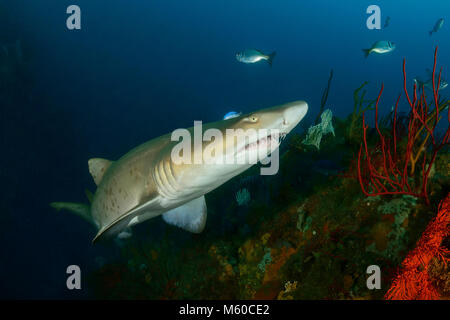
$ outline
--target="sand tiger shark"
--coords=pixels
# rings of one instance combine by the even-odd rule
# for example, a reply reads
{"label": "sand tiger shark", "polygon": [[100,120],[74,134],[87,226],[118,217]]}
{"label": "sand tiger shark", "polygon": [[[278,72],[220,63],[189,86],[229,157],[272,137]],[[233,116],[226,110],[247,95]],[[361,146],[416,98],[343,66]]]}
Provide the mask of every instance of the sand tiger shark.
{"label": "sand tiger shark", "polygon": [[[228,163],[204,162],[181,163],[174,161],[173,151],[179,142],[172,140],[172,134],[167,134],[146,142],[131,150],[116,161],[94,158],[88,161],[89,171],[98,187],[91,199],[91,205],[62,202],[50,203],[53,208],[70,210],[92,223],[99,230],[93,242],[116,235],[129,235],[129,227],[160,215],[168,223],[194,233],[201,233],[205,226],[207,215],[205,195],[252,166],[252,162],[244,163]],[[193,154],[197,151],[205,152],[214,142],[224,156],[237,157],[245,152],[252,157],[264,157],[276,150],[284,137],[300,122],[307,113],[308,105],[303,101],[297,101],[253,112],[229,119],[202,125],[202,133],[211,128],[224,135],[223,140],[216,139],[198,144],[192,142]],[[247,134],[256,130],[266,129],[267,135],[251,134],[244,139],[237,139],[227,133],[230,129],[238,135]],[[257,148],[264,144],[269,146],[268,153],[263,156],[257,154]],[[184,130],[195,134],[195,126]],[[270,132],[280,132],[278,137]]]}

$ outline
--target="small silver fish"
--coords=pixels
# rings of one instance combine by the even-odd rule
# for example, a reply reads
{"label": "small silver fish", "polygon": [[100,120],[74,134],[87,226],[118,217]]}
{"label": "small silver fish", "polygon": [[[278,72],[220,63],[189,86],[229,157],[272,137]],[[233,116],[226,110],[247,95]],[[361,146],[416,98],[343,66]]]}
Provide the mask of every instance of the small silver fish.
{"label": "small silver fish", "polygon": [[[432,82],[433,74],[431,70],[427,69],[428,80],[424,81],[425,80],[422,80],[418,77],[415,78],[414,81],[419,88],[425,87],[426,89],[433,90],[433,86]],[[448,83],[445,79],[441,77],[441,81],[439,86],[438,91],[445,89],[448,85]],[[435,76],[435,81],[436,85],[439,80],[439,76],[437,73]]]}
{"label": "small silver fish", "polygon": [[[428,89],[433,90],[432,79],[430,79],[427,81],[421,81],[420,79],[416,78],[415,77],[414,81],[417,85],[419,88],[424,87]],[[441,81],[439,86],[438,91],[445,89],[448,85],[447,81],[441,78]],[[438,81],[436,78],[436,85]]]}
{"label": "small silver fish", "polygon": [[392,19],[388,16],[385,21],[384,27],[382,28],[386,28],[389,26],[390,22],[390,19]]}
{"label": "small silver fish", "polygon": [[241,113],[243,112],[239,112],[231,111],[224,115],[223,120],[226,120],[238,117],[243,114]]}
{"label": "small silver fish", "polygon": [[396,46],[397,45],[393,42],[389,41],[378,41],[373,44],[371,48],[367,49],[363,49],[366,59],[369,55],[369,54],[373,52],[379,54],[383,54],[391,52],[395,50]]}
{"label": "small silver fish", "polygon": [[271,67],[274,58],[276,54],[276,52],[274,52],[268,55],[264,54],[262,51],[255,49],[247,49],[245,50],[237,53],[236,56],[237,61],[248,64],[255,63],[264,60],[268,62]]}
{"label": "small silver fish", "polygon": [[433,33],[433,32],[435,33],[439,31],[442,27],[444,23],[444,20],[445,19],[441,18],[435,23],[435,25],[431,31],[429,31],[429,33],[430,37]]}

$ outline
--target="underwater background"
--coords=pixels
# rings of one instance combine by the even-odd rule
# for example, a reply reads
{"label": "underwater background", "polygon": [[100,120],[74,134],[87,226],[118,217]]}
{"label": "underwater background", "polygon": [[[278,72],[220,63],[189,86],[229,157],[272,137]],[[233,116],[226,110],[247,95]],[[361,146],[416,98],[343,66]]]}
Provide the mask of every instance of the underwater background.
{"label": "underwater background", "polygon": [[[0,148],[1,208],[0,297],[11,299],[147,298],[154,299],[245,299],[260,298],[326,299],[383,298],[395,271],[437,212],[439,202],[449,191],[448,146],[440,150],[433,179],[429,180],[430,204],[413,197],[391,196],[366,199],[356,179],[347,179],[340,174],[348,172],[361,142],[361,132],[352,137],[346,136],[355,104],[354,93],[366,80],[366,99],[376,99],[383,82],[385,87],[379,108],[380,115],[387,116],[403,88],[402,62],[406,58],[408,89],[416,76],[426,77],[426,69],[432,68],[434,49],[438,46],[438,68],[443,67],[443,78],[449,77],[450,49],[448,21],[430,37],[429,32],[438,20],[450,12],[450,3],[446,1],[310,1],[202,0],[180,1],[2,0],[0,4],[0,47],[20,43],[21,59],[12,62],[3,55],[0,61],[0,103],[1,121]],[[209,217],[203,234],[195,235],[165,224],[159,217],[133,227],[133,237],[121,243],[91,244],[96,231],[88,224],[71,213],[54,211],[49,205],[52,201],[87,202],[84,189],[95,190],[95,185],[88,171],[87,160],[94,157],[116,159],[143,142],[178,128],[190,127],[195,119],[207,122],[219,120],[229,111],[247,112],[299,99],[309,102],[309,113],[283,144],[280,171],[276,176],[260,176],[254,167],[206,196]],[[317,150],[299,143],[320,112],[321,99],[332,69],[333,76],[325,108],[332,110],[336,136],[328,135]],[[234,54],[247,48],[256,48],[266,52],[277,51],[272,68],[267,63],[245,64],[237,62]],[[366,267],[376,263],[389,272],[383,280],[383,290],[370,291],[365,287]],[[395,41],[396,49],[389,54],[364,56],[362,50],[379,40]],[[66,268],[75,264],[83,270],[82,290],[68,290]],[[77,4],[82,11],[82,30],[66,29],[67,6]],[[382,30],[368,30],[366,8],[373,4],[381,6]],[[442,296],[449,298],[449,271],[439,265],[435,280]],[[398,110],[407,113],[410,108],[403,99]],[[372,111],[367,114],[368,123],[374,126]],[[447,130],[446,116],[444,112],[442,131]],[[388,15],[391,19],[388,27],[382,27]],[[450,96],[448,88],[442,90],[441,96]]]}

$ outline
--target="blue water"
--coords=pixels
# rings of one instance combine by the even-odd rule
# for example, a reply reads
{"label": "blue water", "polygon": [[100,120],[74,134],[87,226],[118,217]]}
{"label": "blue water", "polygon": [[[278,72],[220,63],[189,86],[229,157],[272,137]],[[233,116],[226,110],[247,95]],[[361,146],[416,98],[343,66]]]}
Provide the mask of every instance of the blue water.
{"label": "blue water", "polygon": [[[368,95],[374,98],[383,82],[386,88],[380,107],[381,112],[388,112],[402,88],[402,60],[406,58],[409,84],[416,75],[425,75],[425,69],[432,67],[434,48],[439,45],[438,65],[450,66],[449,20],[432,38],[428,34],[437,20],[450,11],[450,3],[441,0],[427,1],[344,1],[180,0],[131,1],[53,0],[0,0],[0,44],[21,39],[27,59],[26,73],[20,100],[5,103],[0,99],[2,123],[1,156],[2,200],[0,267],[0,298],[91,298],[88,290],[68,291],[65,284],[67,265],[78,264],[86,272],[95,269],[95,257],[119,255],[118,249],[90,244],[95,231],[78,218],[66,213],[56,213],[47,206],[50,201],[86,201],[83,190],[95,188],[87,169],[87,159],[94,157],[116,159],[138,144],[176,128],[192,126],[194,120],[211,121],[221,119],[229,110],[245,112],[299,99],[306,100],[311,108],[301,131],[315,119],[330,70],[335,70],[327,105],[339,117],[346,117],[353,109],[353,90],[369,80]],[[266,52],[278,51],[272,69],[265,63],[247,65],[236,62],[234,54],[246,48],[256,48]],[[391,16],[390,27],[380,30],[368,30],[366,9],[371,3],[381,6],[382,26],[386,17]],[[364,58],[362,50],[378,40],[390,40],[398,45],[393,53]],[[65,26],[66,8],[73,3],[82,9],[82,30],[70,31]]]}

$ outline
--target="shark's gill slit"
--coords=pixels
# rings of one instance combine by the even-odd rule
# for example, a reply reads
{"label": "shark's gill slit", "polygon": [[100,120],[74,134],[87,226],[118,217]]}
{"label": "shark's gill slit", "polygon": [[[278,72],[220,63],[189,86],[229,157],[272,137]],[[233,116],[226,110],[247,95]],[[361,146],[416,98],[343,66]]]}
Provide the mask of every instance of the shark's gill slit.
{"label": "shark's gill slit", "polygon": [[173,174],[171,163],[170,161],[164,161],[164,173],[167,179],[167,183],[169,188],[170,188],[174,195],[176,195],[178,191],[177,184]]}

